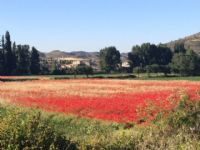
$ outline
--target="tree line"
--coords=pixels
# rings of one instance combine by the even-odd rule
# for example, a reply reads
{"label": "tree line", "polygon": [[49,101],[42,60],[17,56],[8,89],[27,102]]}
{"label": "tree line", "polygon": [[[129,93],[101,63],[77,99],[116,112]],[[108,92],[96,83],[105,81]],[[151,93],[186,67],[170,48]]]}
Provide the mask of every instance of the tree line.
{"label": "tree line", "polygon": [[93,69],[89,66],[82,64],[79,65],[75,68],[62,69],[61,64],[57,64],[55,61],[50,67],[47,62],[45,63],[40,60],[40,54],[38,50],[34,47],[30,47],[29,45],[16,45],[16,43],[11,41],[11,37],[9,32],[8,31],[1,37],[0,44],[0,75],[30,75],[49,74],[53,74],[57,75],[62,74],[74,74],[76,77],[76,74],[85,74],[88,78],[88,75],[93,74]]}
{"label": "tree line", "polygon": [[34,47],[31,48],[31,50],[29,45],[16,45],[16,43],[11,41],[10,33],[7,31],[2,37],[0,47],[0,75],[20,75],[39,74],[40,72],[40,62],[39,51]]}
{"label": "tree line", "polygon": [[[166,45],[162,44],[157,45],[148,43],[143,43],[145,44],[133,46],[132,51],[128,53],[128,56],[129,68],[127,68],[126,72],[142,73],[146,72],[147,73],[163,73],[166,75],[170,73],[174,73],[179,74],[182,76],[193,75],[199,75],[200,73],[200,57],[193,50],[185,48],[183,43],[179,43],[175,44],[173,52],[170,48],[169,49]],[[121,64],[120,53],[115,47],[107,47],[101,50],[100,51],[100,63],[101,69],[108,73],[113,72],[123,72]]]}
{"label": "tree line", "polygon": [[[131,52],[128,53],[128,60],[129,66],[124,70],[122,65],[121,56],[120,52],[113,46],[104,48],[100,50],[99,57],[100,60],[99,65],[102,71],[106,73],[114,73],[127,72],[131,73],[133,72],[138,74],[143,72],[150,73],[163,73],[166,75],[170,73],[174,73],[179,74],[183,76],[188,75],[200,75],[200,56],[191,49],[190,48],[186,49],[183,43],[179,43],[175,44],[173,51],[165,45],[161,44],[157,45],[148,43],[143,43],[145,44],[133,46]],[[26,75],[51,74],[87,74],[85,75],[93,74],[93,68],[90,66],[80,65],[75,68],[69,68],[65,70],[59,68],[61,68],[58,64],[54,64],[52,73],[46,65],[41,63],[39,51],[35,47],[31,47],[28,45],[16,45],[16,43],[11,41],[10,33],[7,31],[2,37],[0,41],[0,75]]]}

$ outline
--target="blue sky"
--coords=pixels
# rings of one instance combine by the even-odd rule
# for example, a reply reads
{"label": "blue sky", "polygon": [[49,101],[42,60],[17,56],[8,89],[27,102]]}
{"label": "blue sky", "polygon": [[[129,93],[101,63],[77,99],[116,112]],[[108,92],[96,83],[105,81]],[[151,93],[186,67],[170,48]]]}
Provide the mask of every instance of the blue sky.
{"label": "blue sky", "polygon": [[65,51],[77,51],[81,50],[86,51],[97,51],[107,46],[115,46],[122,52],[126,52],[130,51],[133,45],[140,44],[144,42],[158,43],[162,42],[166,42],[195,33],[200,32],[200,1],[198,0],[0,0],[0,34],[2,35],[7,30],[9,30],[13,39],[19,44],[28,44],[33,45],[41,51],[49,51],[57,49]]}

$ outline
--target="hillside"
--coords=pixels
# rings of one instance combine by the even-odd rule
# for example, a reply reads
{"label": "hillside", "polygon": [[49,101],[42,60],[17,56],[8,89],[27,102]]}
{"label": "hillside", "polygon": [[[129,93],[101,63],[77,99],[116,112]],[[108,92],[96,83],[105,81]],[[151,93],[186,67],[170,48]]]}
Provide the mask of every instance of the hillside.
{"label": "hillside", "polygon": [[188,37],[183,38],[173,41],[170,42],[166,44],[166,45],[172,49],[172,50],[174,49],[174,45],[177,43],[183,43],[185,47],[186,48],[190,48],[196,52],[196,53],[200,55],[200,33],[195,34],[190,36],[186,36]]}
{"label": "hillside", "polygon": [[77,58],[90,59],[97,59],[99,54],[98,52],[92,52],[78,51],[68,52],[57,50],[53,50],[53,51],[46,53],[45,54],[46,57],[50,57],[54,58],[61,57],[73,57]]}
{"label": "hillside", "polygon": [[[54,58],[61,57],[73,57],[77,58],[90,59],[95,61],[99,61],[99,52],[90,52],[80,51],[66,52],[58,50],[53,50],[53,51],[46,53],[44,53],[46,57],[50,57]],[[121,53],[121,57],[122,61],[124,61],[128,59],[128,54],[126,53]]]}

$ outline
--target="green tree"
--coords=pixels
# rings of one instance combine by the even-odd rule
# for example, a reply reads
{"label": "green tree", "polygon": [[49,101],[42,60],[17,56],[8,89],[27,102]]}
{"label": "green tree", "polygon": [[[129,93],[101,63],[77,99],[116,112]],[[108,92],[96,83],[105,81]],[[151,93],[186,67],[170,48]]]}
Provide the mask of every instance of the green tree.
{"label": "green tree", "polygon": [[[5,68],[5,39],[3,34],[1,44],[2,50],[1,48],[2,53],[2,57],[3,69]],[[4,72],[5,74],[5,69]]]}
{"label": "green tree", "polygon": [[142,60],[143,56],[140,46],[136,45],[138,46],[134,46],[132,49],[132,52],[128,53],[128,57],[130,64],[131,68],[137,67],[141,65],[139,64],[142,64]]}
{"label": "green tree", "polygon": [[30,63],[30,68],[31,74],[39,74],[40,72],[40,58],[38,50],[34,47],[32,47],[31,56],[30,61],[31,65]]}
{"label": "green tree", "polygon": [[189,68],[192,70],[188,73],[191,75],[196,75],[200,73],[199,69],[200,71],[200,57],[192,50],[190,49],[186,51],[186,55],[189,56]]}
{"label": "green tree", "polygon": [[167,74],[171,73],[170,66],[170,64],[166,65],[159,65],[159,71],[163,73],[164,73],[165,76],[167,76]]}
{"label": "green tree", "polygon": [[16,73],[17,63],[17,54],[16,56],[17,48],[16,44],[14,41],[12,48],[12,60],[11,60],[12,62],[13,72],[11,72],[15,74]]}
{"label": "green tree", "polygon": [[142,61],[142,65],[144,66],[148,65],[153,64],[155,60],[154,55],[155,54],[154,51],[156,51],[156,46],[154,45],[149,44],[151,43],[145,43],[141,45],[142,57],[141,55]]}
{"label": "green tree", "polygon": [[197,54],[193,51],[191,50],[187,50],[186,53],[181,52],[179,53],[175,53],[172,59],[172,63],[170,65],[173,72],[178,73],[183,76],[188,75],[193,75],[197,74],[200,67],[199,66],[199,58]]}
{"label": "green tree", "polygon": [[21,75],[21,74],[26,75],[30,73],[30,56],[29,45],[18,45],[17,48],[17,73]]}
{"label": "green tree", "polygon": [[88,76],[93,74],[93,68],[89,66],[82,64],[83,65],[78,65],[76,68],[78,74],[85,74],[88,79]]}
{"label": "green tree", "polygon": [[101,69],[107,72],[108,73],[112,72],[113,71],[119,71],[120,66],[121,62],[120,57],[120,52],[114,47],[107,47],[105,48],[100,50],[100,63]]}
{"label": "green tree", "polygon": [[4,70],[3,57],[1,49],[0,50],[0,75],[3,75],[4,74]]}
{"label": "green tree", "polygon": [[[151,65],[156,65],[154,64],[161,66],[159,65],[165,66],[163,65],[167,65],[171,62],[172,56],[172,51],[164,45],[161,45],[161,44],[157,46],[153,44],[147,43],[145,43],[140,46],[137,46],[139,45],[133,47],[131,52],[128,54],[128,58],[131,63],[131,67],[141,67],[141,69],[145,69],[144,68],[149,72],[150,71],[152,67]],[[157,71],[164,71],[162,70],[155,70]],[[160,68],[159,66],[158,68]],[[152,69],[154,70],[156,69]],[[149,67],[146,67],[147,66]]]}
{"label": "green tree", "polygon": [[[5,67],[5,39],[3,34],[1,44],[1,50],[2,58],[3,70]],[[5,74],[5,71],[4,72]]]}
{"label": "green tree", "polygon": [[47,62],[43,62],[41,65],[40,72],[40,74],[45,75],[51,74],[50,73],[50,69],[49,71],[48,63]]}
{"label": "green tree", "polygon": [[2,49],[6,48],[5,47],[5,40],[4,35],[2,36],[1,45]]}
{"label": "green tree", "polygon": [[3,46],[3,39],[0,43],[0,75],[3,75],[4,73],[4,59]]}
{"label": "green tree", "polygon": [[14,68],[14,64],[12,60],[13,57],[11,43],[12,45],[10,38],[10,33],[7,31],[5,35],[5,44],[4,48],[5,54],[4,53],[5,57],[5,73],[8,75],[10,75],[12,72]]}
{"label": "green tree", "polygon": [[168,65],[171,61],[173,54],[171,50],[169,49],[171,48],[169,48],[164,45],[160,44],[157,48],[157,52],[155,53],[156,57],[156,61],[155,63],[159,65]]}
{"label": "green tree", "polygon": [[62,72],[65,70],[62,70],[61,66],[57,61],[53,61],[53,62],[50,67],[51,73],[51,74],[56,75],[61,75],[66,73]]}
{"label": "green tree", "polygon": [[146,66],[146,70],[147,72],[149,77],[150,77],[150,73],[158,73],[160,70],[160,66],[157,64],[151,64],[153,65],[148,65]]}

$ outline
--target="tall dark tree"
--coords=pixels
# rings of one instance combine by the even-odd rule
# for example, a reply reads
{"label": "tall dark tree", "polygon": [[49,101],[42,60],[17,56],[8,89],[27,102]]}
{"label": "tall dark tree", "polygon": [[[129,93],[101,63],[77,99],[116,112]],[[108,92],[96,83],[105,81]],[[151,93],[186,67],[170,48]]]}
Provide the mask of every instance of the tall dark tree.
{"label": "tall dark tree", "polygon": [[3,34],[1,42],[1,46],[4,50],[5,46],[5,39]]}
{"label": "tall dark tree", "polygon": [[14,55],[16,53],[17,47],[15,41],[13,44],[13,48],[12,48]]}
{"label": "tall dark tree", "polygon": [[6,68],[5,64],[6,66],[5,61],[5,39],[3,34],[1,42],[1,74],[4,75],[5,73],[5,66]]}
{"label": "tall dark tree", "polygon": [[114,47],[107,47],[105,48],[100,50],[100,61],[101,69],[107,72],[108,73],[112,72],[113,71],[118,71],[120,67],[121,62],[120,57],[120,52]]}
{"label": "tall dark tree", "polygon": [[32,47],[31,56],[30,61],[31,65],[30,63],[30,68],[31,74],[39,74],[40,72],[40,56],[38,50],[34,47]]}
{"label": "tall dark tree", "polygon": [[16,63],[15,52],[13,52],[12,48],[12,44],[10,36],[10,33],[7,31],[5,35],[5,39],[4,50],[4,66],[5,74],[10,75],[13,73],[16,67]]}
{"label": "tall dark tree", "polygon": [[133,52],[129,53],[129,59],[133,66],[134,67],[139,67],[143,68],[147,65],[154,64],[156,63],[156,57],[158,54],[156,53],[158,53],[156,45],[152,45],[149,43],[145,43],[140,46],[134,46],[132,49],[132,51]]}
{"label": "tall dark tree", "polygon": [[5,45],[4,49],[5,51],[5,73],[8,75],[10,75],[12,72],[14,68],[12,60],[13,57],[11,43],[12,45],[10,37],[10,33],[7,31],[5,35]]}
{"label": "tall dark tree", "polygon": [[3,54],[4,48],[3,50],[4,46],[4,37],[2,37],[2,39],[0,43],[0,75],[3,75],[4,73],[4,52]]}
{"label": "tall dark tree", "polygon": [[158,50],[156,57],[156,62],[154,63],[161,65],[168,65],[171,61],[173,54],[171,50],[169,49],[171,48],[169,48],[164,45],[160,44],[157,48],[157,52]]}
{"label": "tall dark tree", "polygon": [[0,75],[3,75],[4,73],[4,68],[3,59],[3,55],[1,49],[0,50]]}
{"label": "tall dark tree", "polygon": [[142,60],[143,56],[140,46],[136,45],[138,46],[134,46],[132,49],[132,53],[131,51],[128,55],[128,57],[131,68],[137,67],[141,65],[139,64],[142,64]]}
{"label": "tall dark tree", "polygon": [[26,75],[30,73],[30,56],[29,45],[18,45],[17,48],[17,73],[21,75]]}
{"label": "tall dark tree", "polygon": [[142,57],[142,62],[143,66],[145,66],[151,64],[153,60],[153,57],[151,57],[152,53],[153,50],[154,52],[154,47],[153,49],[154,45],[152,45],[149,43],[145,43],[141,45]]}
{"label": "tall dark tree", "polygon": [[11,62],[12,60],[13,73],[15,74],[16,73],[17,63],[17,47],[15,42],[14,41],[12,48],[12,58]]}

